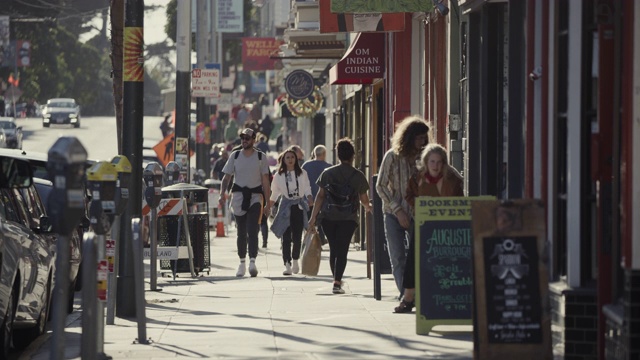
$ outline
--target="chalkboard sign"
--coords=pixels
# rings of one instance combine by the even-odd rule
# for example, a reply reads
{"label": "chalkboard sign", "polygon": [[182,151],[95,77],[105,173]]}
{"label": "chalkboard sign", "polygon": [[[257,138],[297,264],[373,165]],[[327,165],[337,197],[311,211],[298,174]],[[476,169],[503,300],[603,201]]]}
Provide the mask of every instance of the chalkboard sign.
{"label": "chalkboard sign", "polygon": [[530,360],[552,359],[548,285],[548,276],[546,248],[546,230],[544,208],[541,202],[536,200],[513,200],[504,202],[494,201],[480,201],[472,203],[472,215],[474,246],[473,252],[474,316],[474,358],[479,359],[505,358],[523,360]]}
{"label": "chalkboard sign", "polygon": [[495,199],[492,197],[418,197],[415,202],[416,244],[416,330],[418,334],[428,334],[436,325],[472,325],[472,272],[473,244],[471,216],[471,202],[478,200]]}
{"label": "chalkboard sign", "polygon": [[523,237],[487,237],[483,239],[483,248],[485,263],[485,289],[488,339],[489,343],[540,343],[542,339],[541,311],[538,266],[538,259],[536,238],[529,236]]}

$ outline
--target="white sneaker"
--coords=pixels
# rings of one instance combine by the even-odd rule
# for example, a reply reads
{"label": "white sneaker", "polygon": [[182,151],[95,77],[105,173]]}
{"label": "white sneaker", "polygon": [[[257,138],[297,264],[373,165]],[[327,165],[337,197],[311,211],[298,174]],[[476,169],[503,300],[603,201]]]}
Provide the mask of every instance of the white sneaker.
{"label": "white sneaker", "polygon": [[236,277],[244,277],[246,272],[246,264],[243,260],[243,262],[241,262],[238,268],[236,275]]}
{"label": "white sneaker", "polygon": [[292,269],[290,263],[286,263],[285,266],[285,270],[283,271],[283,275],[292,275]]}
{"label": "white sneaker", "polygon": [[255,262],[252,258],[252,261],[250,261],[249,268],[249,272],[251,277],[256,277],[258,273],[258,270],[255,264]]}
{"label": "white sneaker", "polygon": [[292,265],[291,269],[294,275],[299,273],[299,267],[298,260],[294,259]]}

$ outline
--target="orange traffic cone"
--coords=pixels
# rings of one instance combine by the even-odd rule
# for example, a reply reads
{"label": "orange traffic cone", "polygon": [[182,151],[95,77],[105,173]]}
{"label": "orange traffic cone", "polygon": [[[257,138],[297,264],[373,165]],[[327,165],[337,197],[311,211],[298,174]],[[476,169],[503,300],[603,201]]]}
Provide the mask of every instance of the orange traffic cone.
{"label": "orange traffic cone", "polygon": [[223,213],[223,208],[221,204],[218,204],[217,218],[216,233],[216,237],[226,237],[225,233]]}

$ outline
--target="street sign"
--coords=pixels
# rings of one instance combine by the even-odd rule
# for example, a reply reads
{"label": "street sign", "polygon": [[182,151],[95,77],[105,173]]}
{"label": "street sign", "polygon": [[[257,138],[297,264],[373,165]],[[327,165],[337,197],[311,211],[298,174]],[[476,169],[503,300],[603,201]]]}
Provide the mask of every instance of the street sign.
{"label": "street sign", "polygon": [[194,69],[192,72],[192,97],[220,97],[220,73],[219,69]]}
{"label": "street sign", "polygon": [[[175,260],[179,259],[180,249],[177,247],[157,247],[157,259],[162,260]],[[143,259],[150,259],[151,252],[150,248],[143,248]]]}

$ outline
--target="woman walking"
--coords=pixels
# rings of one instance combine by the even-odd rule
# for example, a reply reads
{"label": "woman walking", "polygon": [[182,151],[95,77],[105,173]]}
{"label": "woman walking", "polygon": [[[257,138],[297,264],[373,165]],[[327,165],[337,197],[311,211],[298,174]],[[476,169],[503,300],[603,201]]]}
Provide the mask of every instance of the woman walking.
{"label": "woman walking", "polygon": [[[450,196],[464,196],[463,191],[463,179],[456,169],[450,166],[448,162],[446,150],[440,144],[428,144],[422,152],[418,166],[419,172],[410,179],[407,189],[406,199],[414,213],[415,207],[415,198],[419,196],[439,197]],[[404,294],[401,302],[394,310],[395,313],[406,313],[411,312],[415,304],[415,235],[411,239],[404,272],[403,279]]]}
{"label": "woman walking", "polygon": [[[352,166],[355,155],[355,148],[352,141],[346,137],[337,142],[336,148],[340,164],[329,167],[323,171],[317,181],[319,188],[313,207],[313,211],[309,223],[309,228],[314,229],[319,215],[322,220],[321,226],[330,245],[330,266],[333,276],[333,294],[344,294],[342,287],[342,279],[347,263],[347,256],[352,236],[359,223],[358,208],[358,201],[369,213],[373,210],[367,193],[369,186],[366,178],[362,172]],[[327,189],[331,185],[343,189],[347,188],[352,189],[355,206],[345,212],[344,210],[337,210],[338,206],[322,206],[326,203],[332,205],[331,195]]]}
{"label": "woman walking", "polygon": [[288,148],[279,158],[278,169],[272,181],[270,203],[271,207],[279,199],[279,205],[271,229],[277,237],[282,239],[282,254],[285,268],[282,275],[290,275],[299,273],[299,265],[298,261],[300,254],[302,231],[307,224],[307,214],[313,202],[309,180],[306,172],[300,166],[294,149]]}

